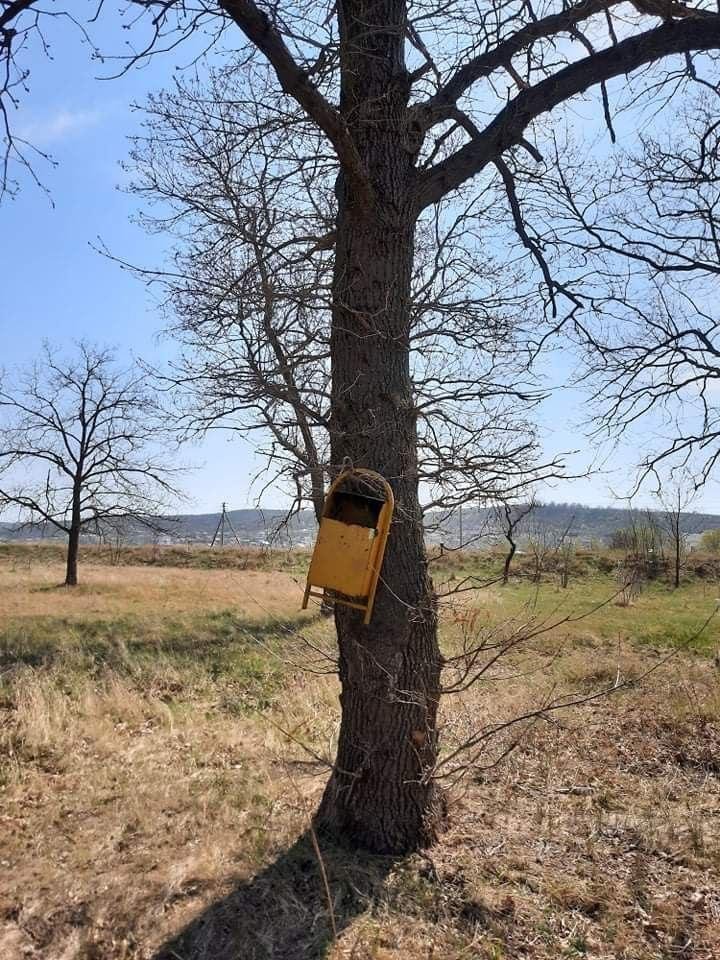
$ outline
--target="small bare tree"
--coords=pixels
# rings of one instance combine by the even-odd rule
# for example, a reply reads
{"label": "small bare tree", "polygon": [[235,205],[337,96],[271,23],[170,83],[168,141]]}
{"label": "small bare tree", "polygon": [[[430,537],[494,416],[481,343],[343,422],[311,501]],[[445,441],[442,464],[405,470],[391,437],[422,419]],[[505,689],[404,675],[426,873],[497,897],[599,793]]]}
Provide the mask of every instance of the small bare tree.
{"label": "small bare tree", "polygon": [[66,535],[68,544],[65,585],[76,586],[79,544],[83,529],[118,528],[119,524],[139,523],[155,529],[159,525],[158,512],[180,494],[171,482],[178,469],[169,466],[167,446],[171,438],[156,414],[155,396],[138,369],[119,369],[113,351],[80,343],[73,358],[57,359],[57,351],[45,344],[42,359],[0,384],[0,509],[15,509],[23,522],[41,521]]}
{"label": "small bare tree", "polygon": [[536,516],[528,539],[528,548],[533,560],[533,582],[540,584],[543,572],[549,567],[557,569],[560,577],[560,583],[563,588],[567,586],[569,571],[569,563],[575,548],[571,535],[575,519],[574,513],[563,528],[555,529]]}
{"label": "small bare tree", "polygon": [[685,515],[697,492],[696,487],[689,477],[681,476],[668,488],[659,487],[658,498],[663,508],[660,521],[671,556],[671,569],[672,583],[675,589],[679,588],[681,580],[681,574],[687,550],[687,533]]}
{"label": "small bare tree", "polygon": [[508,583],[511,564],[517,550],[516,531],[523,520],[535,509],[536,503],[534,496],[525,504],[513,504],[505,500],[496,506],[496,515],[502,529],[503,535],[508,544],[508,550],[504,559],[502,579],[503,586]]}
{"label": "small bare tree", "polygon": [[665,534],[655,514],[650,509],[639,514],[632,509],[628,515],[628,522],[626,526],[613,531],[610,541],[611,548],[624,551],[624,558],[617,563],[617,580],[622,586],[621,606],[629,606],[640,592],[647,581],[656,580],[665,567]]}
{"label": "small bare tree", "polygon": [[570,536],[570,530],[559,542],[556,549],[557,569],[559,584],[562,589],[567,589],[570,577],[571,564],[576,552],[576,542],[574,538]]}
{"label": "small bare tree", "polygon": [[554,545],[552,532],[547,524],[543,522],[536,517],[529,532],[527,544],[533,563],[532,581],[539,584],[543,573],[546,568],[548,559],[552,552]]}

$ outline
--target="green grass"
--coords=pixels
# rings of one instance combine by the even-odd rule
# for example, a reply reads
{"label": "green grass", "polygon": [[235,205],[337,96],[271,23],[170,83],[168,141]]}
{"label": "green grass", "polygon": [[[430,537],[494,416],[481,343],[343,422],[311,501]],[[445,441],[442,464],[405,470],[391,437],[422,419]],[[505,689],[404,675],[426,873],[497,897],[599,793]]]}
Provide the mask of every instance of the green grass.
{"label": "green grass", "polygon": [[129,616],[113,619],[76,620],[46,616],[6,622],[0,629],[0,697],[4,686],[12,682],[12,672],[22,667],[54,676],[58,684],[68,693],[88,679],[101,683],[111,675],[131,682],[139,692],[152,692],[165,702],[210,697],[233,711],[268,706],[279,694],[286,669],[282,661],[282,651],[293,638],[293,621],[270,620],[265,623],[247,622],[231,611],[220,611],[167,619],[152,619]]}
{"label": "green grass", "polygon": [[[720,585],[714,581],[694,576],[687,577],[679,589],[675,590],[662,580],[646,583],[629,606],[620,605],[620,586],[613,573],[604,573],[596,571],[571,575],[567,589],[560,588],[557,578],[546,574],[538,585],[526,577],[513,577],[508,585],[492,583],[474,593],[470,605],[482,611],[478,624],[498,625],[505,621],[530,619],[559,624],[552,632],[554,636],[576,638],[591,635],[604,640],[625,639],[659,647],[687,647],[713,654],[720,642],[720,615],[717,611]],[[500,567],[488,557],[475,562],[467,562],[450,569],[439,567],[434,573],[441,594],[463,585],[468,577],[491,581],[496,580]]]}
{"label": "green grass", "polygon": [[[712,654],[720,642],[720,615],[700,633],[703,623],[714,613],[720,593],[718,558],[693,553],[688,557],[681,589],[674,591],[664,579],[647,583],[629,607],[618,604],[620,588],[615,571],[622,556],[611,551],[578,551],[571,560],[568,589],[560,588],[558,575],[551,569],[543,573],[540,583],[533,583],[533,559],[527,554],[519,554],[513,562],[511,582],[504,588],[499,582],[503,562],[501,553],[453,552],[441,555],[432,547],[430,570],[440,593],[487,583],[483,589],[458,594],[463,601],[481,610],[489,627],[507,620],[537,619],[551,622],[572,618],[552,631],[555,636],[579,639],[590,634],[603,640],[626,639],[658,647],[686,646]],[[46,663],[57,648],[81,647],[88,663],[99,663],[116,656],[120,642],[128,648],[131,659],[154,658],[159,651],[168,662],[202,665],[222,676],[230,662],[238,669],[238,659],[267,655],[265,647],[277,634],[292,633],[292,623],[252,627],[229,611],[157,620],[148,615],[72,623],[50,617],[32,618],[0,627],[0,665],[11,638],[22,662]],[[98,565],[135,566],[140,576],[143,566],[282,571],[302,579],[308,564],[308,552],[252,549],[210,550],[202,547],[146,546],[113,550],[109,547],[85,547],[82,561]],[[58,562],[64,549],[60,543],[20,544],[0,544],[0,559],[9,560],[20,575],[32,565]],[[51,597],[54,587],[45,585],[34,589]],[[93,595],[115,588],[93,584]],[[445,637],[452,643],[454,628],[445,625]]]}

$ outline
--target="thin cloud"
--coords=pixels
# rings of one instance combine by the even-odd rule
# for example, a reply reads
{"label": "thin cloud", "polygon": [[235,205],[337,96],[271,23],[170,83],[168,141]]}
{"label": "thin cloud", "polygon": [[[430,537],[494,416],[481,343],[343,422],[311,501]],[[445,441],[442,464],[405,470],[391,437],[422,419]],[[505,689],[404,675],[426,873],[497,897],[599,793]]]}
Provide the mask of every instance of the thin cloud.
{"label": "thin cloud", "polygon": [[21,138],[37,146],[43,147],[60,142],[80,132],[96,125],[103,119],[103,114],[98,110],[82,110],[62,109],[45,119],[32,121],[19,129],[18,134]]}

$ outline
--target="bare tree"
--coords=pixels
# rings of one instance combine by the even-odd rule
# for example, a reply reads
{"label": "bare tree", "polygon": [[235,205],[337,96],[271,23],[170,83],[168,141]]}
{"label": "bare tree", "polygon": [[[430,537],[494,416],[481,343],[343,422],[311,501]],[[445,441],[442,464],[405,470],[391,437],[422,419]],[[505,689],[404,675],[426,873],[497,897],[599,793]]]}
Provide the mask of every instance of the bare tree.
{"label": "bare tree", "polygon": [[528,538],[528,549],[533,561],[533,582],[540,583],[544,572],[549,569],[557,571],[560,583],[563,588],[567,588],[569,577],[569,563],[575,551],[575,542],[571,536],[576,515],[572,514],[563,528],[554,528],[538,515],[533,516]]}
{"label": "bare tree", "polygon": [[672,567],[672,582],[675,589],[680,588],[682,567],[686,557],[688,532],[686,514],[697,494],[693,479],[686,477],[677,477],[670,483],[660,488],[657,495],[664,511],[660,520],[671,555]]}
{"label": "bare tree", "polygon": [[640,512],[630,509],[627,525],[614,531],[610,539],[611,548],[624,551],[624,556],[618,565],[617,577],[619,581],[627,582],[627,590],[623,590],[626,607],[642,589],[647,581],[656,580],[666,568],[665,547],[666,540],[665,533],[655,513],[650,510]]}
{"label": "bare tree", "polygon": [[570,534],[570,529],[566,534],[559,542],[556,549],[556,560],[557,572],[559,584],[562,589],[567,589],[569,582],[571,570],[571,564],[576,552],[576,541]]}
{"label": "bare tree", "polygon": [[[495,0],[483,9],[470,0],[447,5],[421,0],[344,0],[340,3],[260,4],[250,0],[137,0],[127,8],[146,13],[151,37],[135,45],[141,56],[206,26],[211,36],[233,23],[246,39],[242,53],[248,96],[259,112],[257,130],[273,112],[289,146],[275,163],[275,170],[309,155],[329,157],[338,171],[333,187],[333,248],[329,343],[330,385],[328,430],[331,465],[346,459],[381,472],[391,481],[398,506],[371,625],[349,610],[337,611],[342,713],[337,759],[316,818],[320,827],[371,849],[397,852],[432,843],[444,819],[444,798],[431,774],[438,757],[437,707],[442,687],[435,595],[427,570],[420,499],[419,412],[411,371],[412,285],[417,230],[440,206],[468,202],[490,179],[503,186],[508,226],[516,231],[523,250],[536,262],[550,312],[578,311],[578,298],[562,279],[554,276],[542,243],[529,227],[517,186],[528,169],[541,181],[546,172],[542,151],[553,142],[548,130],[566,103],[597,87],[597,110],[614,138],[613,112],[663,103],[696,82],[720,45],[720,14],[704,2],[691,6],[671,0],[640,0],[622,5],[611,0],[590,0],[553,7]],[[461,459],[463,420],[457,418],[441,444],[446,454]]]}
{"label": "bare tree", "polygon": [[[294,510],[309,502],[320,517],[326,476],[334,473],[329,447],[331,301],[335,166],[322,156],[320,138],[310,138],[300,154],[272,109],[260,125],[258,104],[246,104],[244,73],[227,69],[213,73],[207,85],[180,83],[174,91],[153,97],[147,107],[146,136],[136,139],[130,167],[135,177],[133,191],[153,205],[142,220],[150,230],[171,232],[177,243],[170,264],[162,269],[133,268],[140,277],[162,287],[171,317],[167,333],[183,345],[183,354],[161,378],[167,387],[177,387],[180,420],[190,432],[230,428],[252,439],[267,463],[262,486],[284,483],[294,497]],[[508,489],[517,496],[534,478],[555,476],[561,467],[557,458],[542,459],[529,414],[542,395],[529,368],[532,347],[517,315],[530,313],[536,295],[525,264],[514,265],[511,285],[499,263],[475,250],[474,225],[479,215],[488,220],[499,199],[493,187],[459,210],[439,209],[418,231],[411,289],[410,368],[418,430],[418,472],[427,527],[440,510],[446,519],[467,504]]]}
{"label": "bare tree", "polygon": [[659,119],[640,138],[639,149],[619,151],[611,160],[600,160],[553,143],[553,169],[539,181],[524,180],[524,200],[548,258],[552,255],[574,300],[570,316],[587,364],[581,380],[588,386],[593,409],[593,437],[621,438],[634,429],[653,438],[644,442],[631,495],[646,481],[656,485],[670,472],[689,468],[698,487],[714,472],[720,454],[720,411],[715,398],[720,371],[720,267],[720,125],[717,120],[720,85],[701,76],[709,64],[688,59],[686,64],[702,94],[690,98],[665,122]]}
{"label": "bare tree", "polygon": [[496,516],[502,527],[503,535],[507,541],[509,549],[504,559],[502,582],[505,586],[509,581],[510,566],[517,550],[517,544],[515,538],[517,529],[524,519],[530,515],[537,505],[534,497],[524,504],[515,504],[505,501],[496,506]]}
{"label": "bare tree", "polygon": [[[349,0],[329,11],[323,3],[280,11],[241,0],[223,6],[248,39],[244,75],[250,83],[245,98],[256,118],[251,144],[274,122],[284,145],[270,171],[307,170],[315,157],[330,158],[337,172],[330,192],[334,225],[329,338],[330,389],[328,422],[330,463],[336,467],[347,457],[390,478],[398,507],[372,623],[364,628],[353,612],[337,611],[343,715],[337,757],[318,815],[318,826],[377,850],[403,850],[432,842],[443,819],[443,797],[431,775],[438,751],[436,721],[442,661],[438,650],[436,605],[426,566],[420,493],[424,467],[420,455],[424,435],[446,462],[463,463],[466,417],[459,409],[437,444],[419,416],[436,402],[419,400],[412,364],[414,254],[426,223],[446,223],[472,203],[471,180],[478,195],[489,180],[502,189],[510,227],[518,231],[529,254],[539,263],[550,298],[556,303],[565,296],[545,270],[542,249],[525,229],[515,187],[515,175],[526,154],[539,164],[540,117],[576,95],[670,55],[720,44],[720,15],[663,5],[659,16],[634,9],[626,40],[616,38],[614,4],[585,2],[554,13],[494,5],[479,21],[473,4],[459,3],[452,11],[395,0]],[[442,330],[435,362],[443,383],[452,380],[459,387],[471,377],[444,364]],[[486,215],[482,205],[471,224],[481,237]],[[675,65],[670,73],[647,82],[660,85],[674,81]],[[279,86],[286,96],[278,105],[271,95]],[[488,328],[480,319],[479,336]]]}
{"label": "bare tree", "polygon": [[540,583],[544,572],[547,566],[548,558],[552,553],[555,545],[553,532],[547,524],[535,516],[528,535],[527,546],[532,559],[533,565],[532,579],[534,583]]}
{"label": "bare tree", "polygon": [[171,481],[175,472],[168,458],[169,435],[155,415],[155,399],[140,370],[120,370],[111,351],[80,343],[75,357],[58,360],[57,351],[46,344],[42,359],[19,373],[13,382],[2,382],[0,393],[0,508],[14,508],[25,521],[45,523],[68,537],[65,585],[74,586],[78,581],[78,550],[83,530],[107,530],[135,522],[156,528],[158,511],[179,495]]}

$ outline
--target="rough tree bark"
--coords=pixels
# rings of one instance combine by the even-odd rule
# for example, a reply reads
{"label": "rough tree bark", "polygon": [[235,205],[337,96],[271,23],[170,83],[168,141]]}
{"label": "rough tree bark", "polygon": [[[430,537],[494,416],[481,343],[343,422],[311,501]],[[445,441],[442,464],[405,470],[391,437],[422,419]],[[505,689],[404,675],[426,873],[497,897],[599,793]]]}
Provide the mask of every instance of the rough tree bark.
{"label": "rough tree bark", "polygon": [[340,34],[344,51],[340,107],[366,165],[374,199],[369,205],[341,175],[337,185],[339,207],[334,276],[331,346],[332,364],[332,459],[337,465],[345,457],[381,473],[393,486],[397,506],[372,621],[366,628],[359,613],[345,609],[336,612],[340,657],[342,722],[336,764],[316,818],[320,827],[378,852],[401,852],[433,842],[443,819],[443,800],[428,775],[435,762],[437,746],[436,722],[441,666],[433,588],[427,572],[417,474],[417,440],[409,362],[410,288],[417,212],[414,200],[414,157],[397,131],[405,122],[409,86],[403,52],[406,14],[404,0],[388,0],[378,4],[344,3]]}
{"label": "rough tree bark", "polygon": [[65,586],[76,586],[78,583],[78,556],[79,550],[80,528],[79,524],[72,523],[70,529],[68,539],[66,563],[66,569]]}

